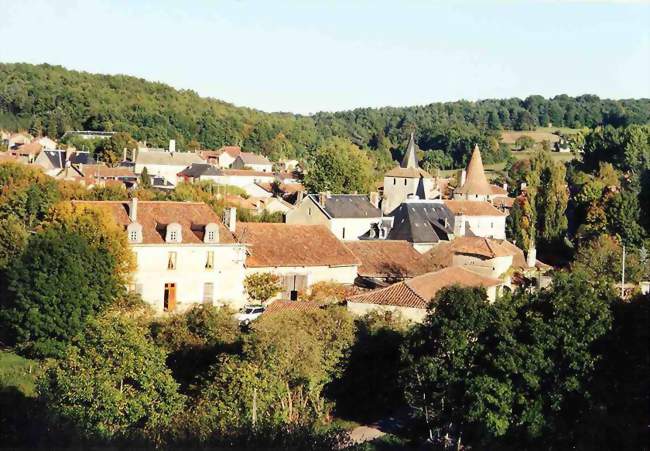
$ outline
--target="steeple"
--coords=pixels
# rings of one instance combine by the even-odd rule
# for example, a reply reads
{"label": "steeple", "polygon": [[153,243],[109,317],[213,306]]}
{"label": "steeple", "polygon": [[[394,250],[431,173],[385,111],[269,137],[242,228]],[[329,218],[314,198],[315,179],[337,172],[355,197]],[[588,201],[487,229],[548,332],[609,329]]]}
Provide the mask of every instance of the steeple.
{"label": "steeple", "polygon": [[409,168],[418,169],[419,165],[416,153],[416,148],[414,138],[414,134],[412,131],[411,133],[409,141],[406,152],[403,159],[401,163],[401,168]]}
{"label": "steeple", "polygon": [[461,194],[476,195],[490,195],[492,192],[490,185],[485,174],[480,151],[478,145],[475,145],[472,156],[468,165],[466,173],[466,181],[456,192]]}

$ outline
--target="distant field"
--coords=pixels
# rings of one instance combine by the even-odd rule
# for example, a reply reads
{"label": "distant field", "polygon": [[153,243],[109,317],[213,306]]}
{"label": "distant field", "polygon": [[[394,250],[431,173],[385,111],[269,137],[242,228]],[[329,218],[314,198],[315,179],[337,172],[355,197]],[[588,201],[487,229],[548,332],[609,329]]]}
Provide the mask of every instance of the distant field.
{"label": "distant field", "polygon": [[[572,153],[567,153],[551,152],[550,154],[552,159],[556,161],[566,162],[575,159],[575,155]],[[517,160],[521,160],[530,159],[534,153],[534,151],[513,151],[512,154]]]}
{"label": "distant field", "polygon": [[40,370],[40,366],[38,362],[23,358],[12,352],[0,350],[0,391],[4,391],[13,388],[17,390],[26,396],[33,397],[36,393],[35,384],[37,376]]}
{"label": "distant field", "polygon": [[513,145],[517,139],[523,136],[527,136],[533,139],[537,144],[541,143],[546,139],[551,145],[559,140],[559,137],[553,133],[558,131],[566,135],[574,134],[581,131],[581,129],[576,129],[564,127],[540,127],[533,131],[521,131],[505,130],[501,132],[502,143]]}

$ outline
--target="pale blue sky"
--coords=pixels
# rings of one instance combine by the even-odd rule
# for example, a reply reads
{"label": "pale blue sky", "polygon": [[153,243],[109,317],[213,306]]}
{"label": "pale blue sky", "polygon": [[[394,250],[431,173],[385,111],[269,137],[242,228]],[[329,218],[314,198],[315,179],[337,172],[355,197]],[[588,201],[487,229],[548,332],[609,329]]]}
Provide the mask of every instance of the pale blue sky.
{"label": "pale blue sky", "polygon": [[650,97],[650,0],[410,1],[308,1],[250,1],[118,1],[88,0],[66,1],[0,0],[0,61],[60,64],[68,68],[104,73],[124,73],[162,82],[235,103],[268,111],[310,112],[372,106],[425,104],[436,101],[542,95],[589,93],[611,98]]}

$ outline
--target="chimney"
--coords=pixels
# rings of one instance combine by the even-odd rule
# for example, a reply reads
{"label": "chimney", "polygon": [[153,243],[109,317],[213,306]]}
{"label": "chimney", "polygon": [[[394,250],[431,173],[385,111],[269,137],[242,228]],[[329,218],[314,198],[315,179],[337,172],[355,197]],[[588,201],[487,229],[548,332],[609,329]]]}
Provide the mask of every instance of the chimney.
{"label": "chimney", "polygon": [[327,197],[328,197],[327,193],[323,192],[322,192],[320,193],[319,194],[319,204],[324,207],[326,202]]}
{"label": "chimney", "polygon": [[129,206],[129,219],[133,222],[137,222],[137,213],[138,199],[134,197],[134,198],[131,199]]}
{"label": "chimney", "polygon": [[505,191],[507,192],[508,190],[508,185],[505,181],[502,186]]}
{"label": "chimney", "polygon": [[68,147],[65,151],[65,162],[67,163],[70,159],[72,155],[72,150]]}
{"label": "chimney", "polygon": [[370,192],[369,197],[370,202],[375,208],[379,208],[379,193],[377,192]]}
{"label": "chimney", "polygon": [[169,151],[170,153],[174,153],[176,149],[175,146],[175,139],[174,141],[173,139],[169,141]]}
{"label": "chimney", "polygon": [[464,169],[461,171],[460,184],[459,186],[461,187],[465,184],[466,178],[466,170]]}
{"label": "chimney", "polygon": [[126,147],[124,148],[123,149],[123,157],[122,161],[126,161],[127,159],[127,151]]}
{"label": "chimney", "polygon": [[527,256],[526,262],[528,267],[534,267],[536,263],[536,248],[534,248],[531,242],[531,246],[528,251]]}
{"label": "chimney", "polygon": [[233,207],[224,209],[224,214],[223,212],[224,218],[224,223],[230,232],[233,233],[236,231],[236,208]]}
{"label": "chimney", "polygon": [[297,192],[296,203],[296,204],[301,203],[304,197],[304,191],[301,190]]}

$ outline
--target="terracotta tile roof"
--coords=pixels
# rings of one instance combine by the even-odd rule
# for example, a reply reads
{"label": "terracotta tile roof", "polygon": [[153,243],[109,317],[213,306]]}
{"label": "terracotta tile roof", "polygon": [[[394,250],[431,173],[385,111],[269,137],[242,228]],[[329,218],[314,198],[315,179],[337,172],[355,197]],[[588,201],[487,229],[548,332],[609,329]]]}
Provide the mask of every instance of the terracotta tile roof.
{"label": "terracotta tile roof", "polygon": [[352,241],[344,243],[362,263],[358,270],[358,274],[363,277],[382,278],[404,278],[416,276],[428,272],[427,265],[421,254],[414,249],[411,244],[405,241],[375,240],[370,240],[366,241]]}
{"label": "terracotta tile roof", "polygon": [[446,243],[441,243],[422,255],[430,268],[443,268],[453,266],[453,256],[460,254],[468,254],[489,259],[505,256],[514,256],[515,253],[513,249],[502,245],[501,241],[488,238],[463,236]]}
{"label": "terracotta tile roof", "polygon": [[321,225],[299,225],[279,223],[240,223],[237,227],[236,235],[240,242],[250,245],[249,255],[246,261],[246,267],[283,267],[306,266],[341,266],[360,265],[359,261],[350,250],[333,235],[329,229]]}
{"label": "terracotta tile roof", "polygon": [[492,193],[490,194],[495,195],[500,195],[507,196],[508,193],[506,189],[505,190],[502,186],[494,185],[496,184],[491,184],[490,186]]}
{"label": "terracotta tile roof", "polygon": [[16,156],[13,155],[7,152],[0,152],[0,162],[10,161],[15,162],[13,161],[18,161]]}
{"label": "terracotta tile roof", "polygon": [[419,177],[428,178],[432,178],[432,176],[421,168],[410,168],[396,167],[386,173],[385,176],[390,177],[415,178],[421,178]]}
{"label": "terracotta tile roof", "polygon": [[89,164],[85,164],[83,165],[79,165],[79,168],[85,175],[90,176],[102,178],[134,177],[137,175],[130,169],[126,167],[111,167],[103,165]]}
{"label": "terracotta tile roof", "polygon": [[514,204],[515,198],[507,197],[497,197],[492,200],[492,204],[496,207],[498,208],[502,207],[507,208],[512,208]]}
{"label": "terracotta tile roof", "polygon": [[220,154],[225,152],[233,158],[236,158],[242,151],[241,152],[241,147],[237,146],[224,146],[220,148],[216,151]]}
{"label": "terracotta tile roof", "polygon": [[426,309],[431,299],[443,288],[458,285],[465,287],[488,287],[502,285],[500,280],[482,276],[461,267],[450,267],[416,277],[407,281],[397,283],[385,288],[347,298],[349,302]]}
{"label": "terracotta tile roof", "polygon": [[443,200],[444,204],[451,210],[454,215],[477,216],[506,216],[506,214],[499,210],[487,201],[456,200]]}
{"label": "terracotta tile roof", "polygon": [[[182,244],[203,244],[204,227],[209,223],[216,223],[219,227],[219,244],[231,244],[236,242],[234,237],[223,224],[218,216],[207,204],[200,202],[138,201],[137,210],[137,222],[142,225],[143,244],[165,244],[165,226],[174,222],[181,224]],[[71,201],[76,205],[89,205],[107,209],[113,216],[117,223],[125,228],[131,223],[129,219],[129,201]]]}
{"label": "terracotta tile roof", "polygon": [[322,304],[316,302],[304,301],[295,301],[281,300],[277,300],[273,302],[265,309],[264,314],[269,314],[288,311],[314,311],[319,310],[322,306]]}
{"label": "terracotta tile roof", "polygon": [[[522,270],[529,269],[527,264],[525,255],[523,250],[514,244],[506,240],[499,240],[499,244],[505,249],[509,250],[513,256],[513,267],[518,270]],[[544,263],[537,259],[535,267],[539,269],[544,271],[552,268],[551,266]]]}
{"label": "terracotta tile roof", "polygon": [[27,156],[30,155],[38,155],[42,151],[43,147],[39,142],[33,141],[35,142],[30,142],[22,145],[11,151],[15,155]]}
{"label": "terracotta tile roof", "polygon": [[480,152],[478,145],[476,145],[469,163],[467,167],[467,171],[465,183],[455,191],[458,193],[465,194],[491,195],[492,191],[490,184],[489,184],[485,175]]}

